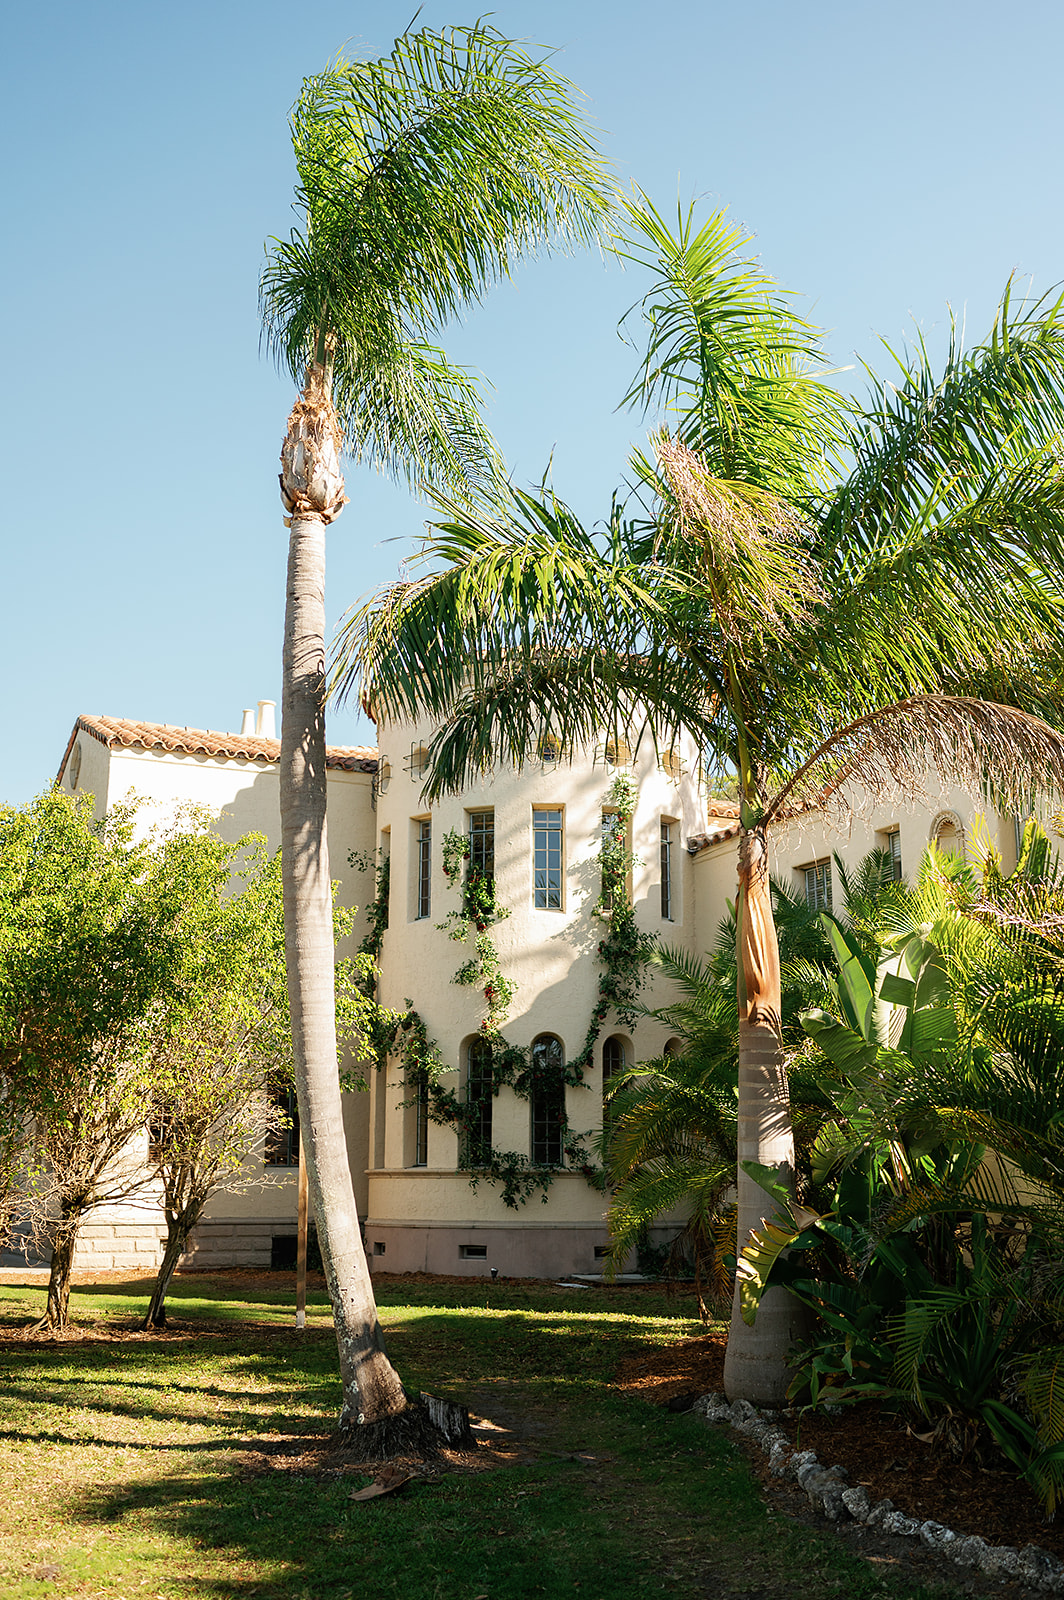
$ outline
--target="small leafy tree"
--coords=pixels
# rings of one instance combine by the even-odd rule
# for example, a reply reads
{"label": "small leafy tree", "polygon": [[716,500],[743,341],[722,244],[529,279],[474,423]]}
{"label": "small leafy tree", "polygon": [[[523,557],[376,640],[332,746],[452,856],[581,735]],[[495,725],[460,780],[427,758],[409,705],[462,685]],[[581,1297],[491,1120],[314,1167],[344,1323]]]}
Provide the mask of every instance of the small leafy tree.
{"label": "small leafy tree", "polygon": [[145,1036],[169,1006],[183,998],[188,931],[204,894],[217,891],[217,845],[180,818],[165,836],[152,842],[134,837],[135,807],[123,806],[94,823],[91,799],[51,792],[24,808],[0,810],[0,1069],[6,1101],[33,1133],[38,1172],[20,1197],[25,1219],[35,1236],[51,1243],[52,1257],[45,1326],[61,1329],[67,1322],[71,1272],[80,1224],[93,1207],[127,1200],[143,1191],[147,1178],[140,1139],[150,1105],[143,1064]]}
{"label": "small leafy tree", "polygon": [[[262,1139],[288,1125],[270,1087],[292,1079],[290,1021],[286,984],[280,858],[249,851],[247,839],[234,846],[211,840],[218,868],[214,896],[205,898],[195,931],[188,943],[188,978],[185,999],[149,1033],[144,1064],[150,1097],[149,1162],[160,1186],[168,1241],[143,1326],[165,1326],[165,1299],[174,1270],[211,1195],[220,1190],[234,1192],[265,1181],[248,1171],[247,1156]],[[367,1051],[364,1028],[373,1004],[362,991],[363,958],[338,964],[336,988],[338,1041],[359,1057]],[[334,912],[336,936],[350,932],[351,914]],[[228,893],[236,860],[239,894]]]}

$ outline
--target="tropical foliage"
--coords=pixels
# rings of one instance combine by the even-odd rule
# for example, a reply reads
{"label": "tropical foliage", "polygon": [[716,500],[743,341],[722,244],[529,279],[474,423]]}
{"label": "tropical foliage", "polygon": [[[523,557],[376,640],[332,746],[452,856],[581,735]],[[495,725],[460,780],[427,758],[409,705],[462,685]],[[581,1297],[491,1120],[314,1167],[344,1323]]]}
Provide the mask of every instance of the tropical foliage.
{"label": "tropical foliage", "polygon": [[[388,1426],[412,1409],[384,1350],[350,1180],[337,1080],[333,1019],[330,880],[325,822],[325,530],[347,503],[339,453],[461,497],[499,473],[498,455],[480,413],[476,380],[449,362],[437,342],[442,326],[534,250],[586,242],[595,235],[609,207],[610,186],[573,103],[571,87],[539,60],[481,22],[470,28],[404,33],[388,56],[369,62],[341,59],[305,82],[291,118],[301,225],[285,240],[271,240],[259,290],[266,343],[299,388],[282,449],[281,497],[290,530],[284,652],[280,786],[286,929],[296,1082],[305,1141],[308,1178],[334,1309],[344,1395],[342,1419],[376,1455],[411,1444]],[[419,1412],[399,1427],[421,1425]]]}
{"label": "tropical foliage", "polygon": [[[473,509],[442,497],[423,576],[391,587],[355,611],[340,642],[337,683],[360,687],[382,717],[428,715],[436,722],[428,795],[461,788],[498,760],[521,766],[546,730],[569,752],[607,735],[670,747],[682,727],[697,739],[711,781],[737,780],[741,820],[736,928],[740,1018],[740,1121],[753,1142],[741,1155],[793,1174],[781,1069],[779,957],[767,886],[770,828],[803,808],[843,809],[854,787],[918,787],[929,767],[994,795],[999,806],[1025,814],[1032,795],[1064,781],[1064,739],[1031,713],[1055,709],[1064,483],[1054,443],[1064,429],[1064,322],[1059,304],[1017,304],[1007,289],[989,338],[968,351],[955,338],[939,374],[921,345],[857,405],[828,385],[819,336],[748,252],[750,243],[719,214],[697,227],[690,212],[671,226],[638,194],[618,249],[651,280],[632,317],[646,345],[626,400],[663,420],[633,461],[640,495],[632,510],[616,504],[603,531],[590,532],[555,494],[501,487]],[[728,1388],[755,1398],[777,1398],[791,1319],[782,1300],[754,1342],[734,1316]],[[740,1177],[740,1237],[757,1219],[759,1195]]]}
{"label": "tropical foliage", "polygon": [[1006,878],[991,854],[979,880],[959,862],[928,855],[914,891],[895,900],[875,961],[839,926],[824,918],[838,961],[836,1006],[804,1014],[803,1027],[836,1072],[835,1107],[812,1149],[810,1205],[798,1207],[765,1170],[756,1175],[777,1201],[777,1216],[754,1235],[739,1261],[744,1315],[753,1317],[766,1283],[785,1283],[817,1313],[814,1334],[795,1360],[794,1394],[836,1403],[877,1397],[921,1412],[930,1436],[968,1452],[987,1434],[1032,1482],[1051,1512],[1064,1489],[1064,1409],[1059,1402],[1064,1361],[1064,1195],[1060,1072],[1064,885],[1043,835],[1031,824],[1017,870]]}

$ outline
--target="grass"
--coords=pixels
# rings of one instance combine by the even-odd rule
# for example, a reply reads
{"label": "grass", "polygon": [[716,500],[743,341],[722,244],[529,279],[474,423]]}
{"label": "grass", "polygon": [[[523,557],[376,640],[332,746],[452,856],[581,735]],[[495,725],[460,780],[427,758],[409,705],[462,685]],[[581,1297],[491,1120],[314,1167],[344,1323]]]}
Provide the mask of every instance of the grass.
{"label": "grass", "polygon": [[348,1498],[365,1476],[323,1476],[271,1466],[269,1446],[319,1437],[331,1427],[340,1403],[334,1342],[323,1294],[311,1294],[306,1332],[294,1331],[287,1292],[219,1278],[179,1278],[169,1304],[178,1325],[164,1337],[128,1337],[145,1302],[144,1285],[75,1287],[72,1315],[100,1336],[50,1344],[20,1342],[12,1334],[40,1313],[43,1288],[0,1287],[0,1591],[12,1600],[41,1595],[155,1600],[247,1596],[278,1600],[523,1600],[527,1597],[607,1600],[705,1594],[819,1600],[831,1595],[917,1599],[929,1591],[887,1579],[849,1554],[831,1537],[773,1517],[732,1440],[686,1416],[672,1416],[609,1386],[622,1357],[699,1332],[688,1304],[636,1289],[560,1291],[549,1285],[444,1285],[381,1279],[379,1299],[393,1357],[408,1387],[473,1399],[476,1412],[520,1417],[530,1447],[519,1464],[484,1473],[448,1474],[411,1483],[401,1494],[361,1505]]}

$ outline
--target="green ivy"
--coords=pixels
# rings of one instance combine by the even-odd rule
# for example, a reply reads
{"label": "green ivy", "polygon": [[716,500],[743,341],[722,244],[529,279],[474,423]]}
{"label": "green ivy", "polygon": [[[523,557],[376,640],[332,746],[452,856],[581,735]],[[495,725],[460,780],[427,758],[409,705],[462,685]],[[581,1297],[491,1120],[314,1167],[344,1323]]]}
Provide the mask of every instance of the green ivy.
{"label": "green ivy", "polygon": [[[505,1086],[529,1102],[537,1092],[583,1085],[599,1035],[611,1008],[624,1025],[634,1026],[637,998],[653,939],[638,930],[627,884],[637,860],[626,844],[638,790],[629,775],[617,775],[603,801],[615,820],[603,836],[600,854],[601,892],[593,912],[607,925],[597,949],[602,966],[597,998],[580,1052],[559,1068],[535,1063],[530,1047],[511,1045],[500,1031],[518,987],[504,974],[489,928],[510,914],[496,902],[494,879],[472,870],[469,837],[452,830],[443,837],[443,871],[452,887],[461,883],[461,904],[438,926],[458,943],[472,938],[474,954],[456,970],[452,982],[481,989],[488,1008],[480,1030],[492,1047],[492,1099]],[[545,1204],[552,1179],[560,1171],[577,1171],[592,1187],[603,1191],[606,1179],[587,1147],[586,1136],[572,1133],[563,1104],[561,1115],[562,1164],[536,1165],[525,1154],[473,1145],[489,1095],[470,1100],[438,1080],[449,1070],[409,998],[402,1016],[379,1012],[375,1040],[381,1065],[386,1053],[399,1054],[408,1090],[424,1082],[428,1092],[430,1121],[454,1128],[459,1137],[459,1168],[467,1173],[474,1191],[482,1181],[499,1187],[504,1204],[515,1211],[538,1191]]]}
{"label": "green ivy", "polygon": [[377,861],[367,852],[351,851],[348,858],[349,864],[362,873],[376,866],[376,895],[367,908],[370,927],[359,946],[359,953],[370,955],[374,961],[378,961],[382,950],[384,933],[388,925],[388,915],[391,859],[389,853],[381,852]]}

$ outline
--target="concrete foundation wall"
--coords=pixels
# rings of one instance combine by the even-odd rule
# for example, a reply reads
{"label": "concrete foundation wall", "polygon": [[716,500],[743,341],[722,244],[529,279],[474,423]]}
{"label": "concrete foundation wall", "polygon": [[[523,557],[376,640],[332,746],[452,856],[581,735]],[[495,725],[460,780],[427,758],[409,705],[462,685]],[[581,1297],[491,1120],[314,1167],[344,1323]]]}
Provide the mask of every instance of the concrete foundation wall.
{"label": "concrete foundation wall", "polygon": [[[596,1246],[604,1250],[610,1242],[605,1227],[578,1227],[498,1224],[464,1225],[366,1224],[366,1248],[371,1270],[384,1274],[425,1273],[488,1278],[493,1267],[504,1277],[555,1279],[578,1273],[597,1273],[603,1270],[603,1258],[596,1255]],[[670,1241],[676,1228],[658,1228],[650,1231],[650,1242],[654,1247]],[[484,1256],[463,1254],[464,1250],[484,1248]]]}

